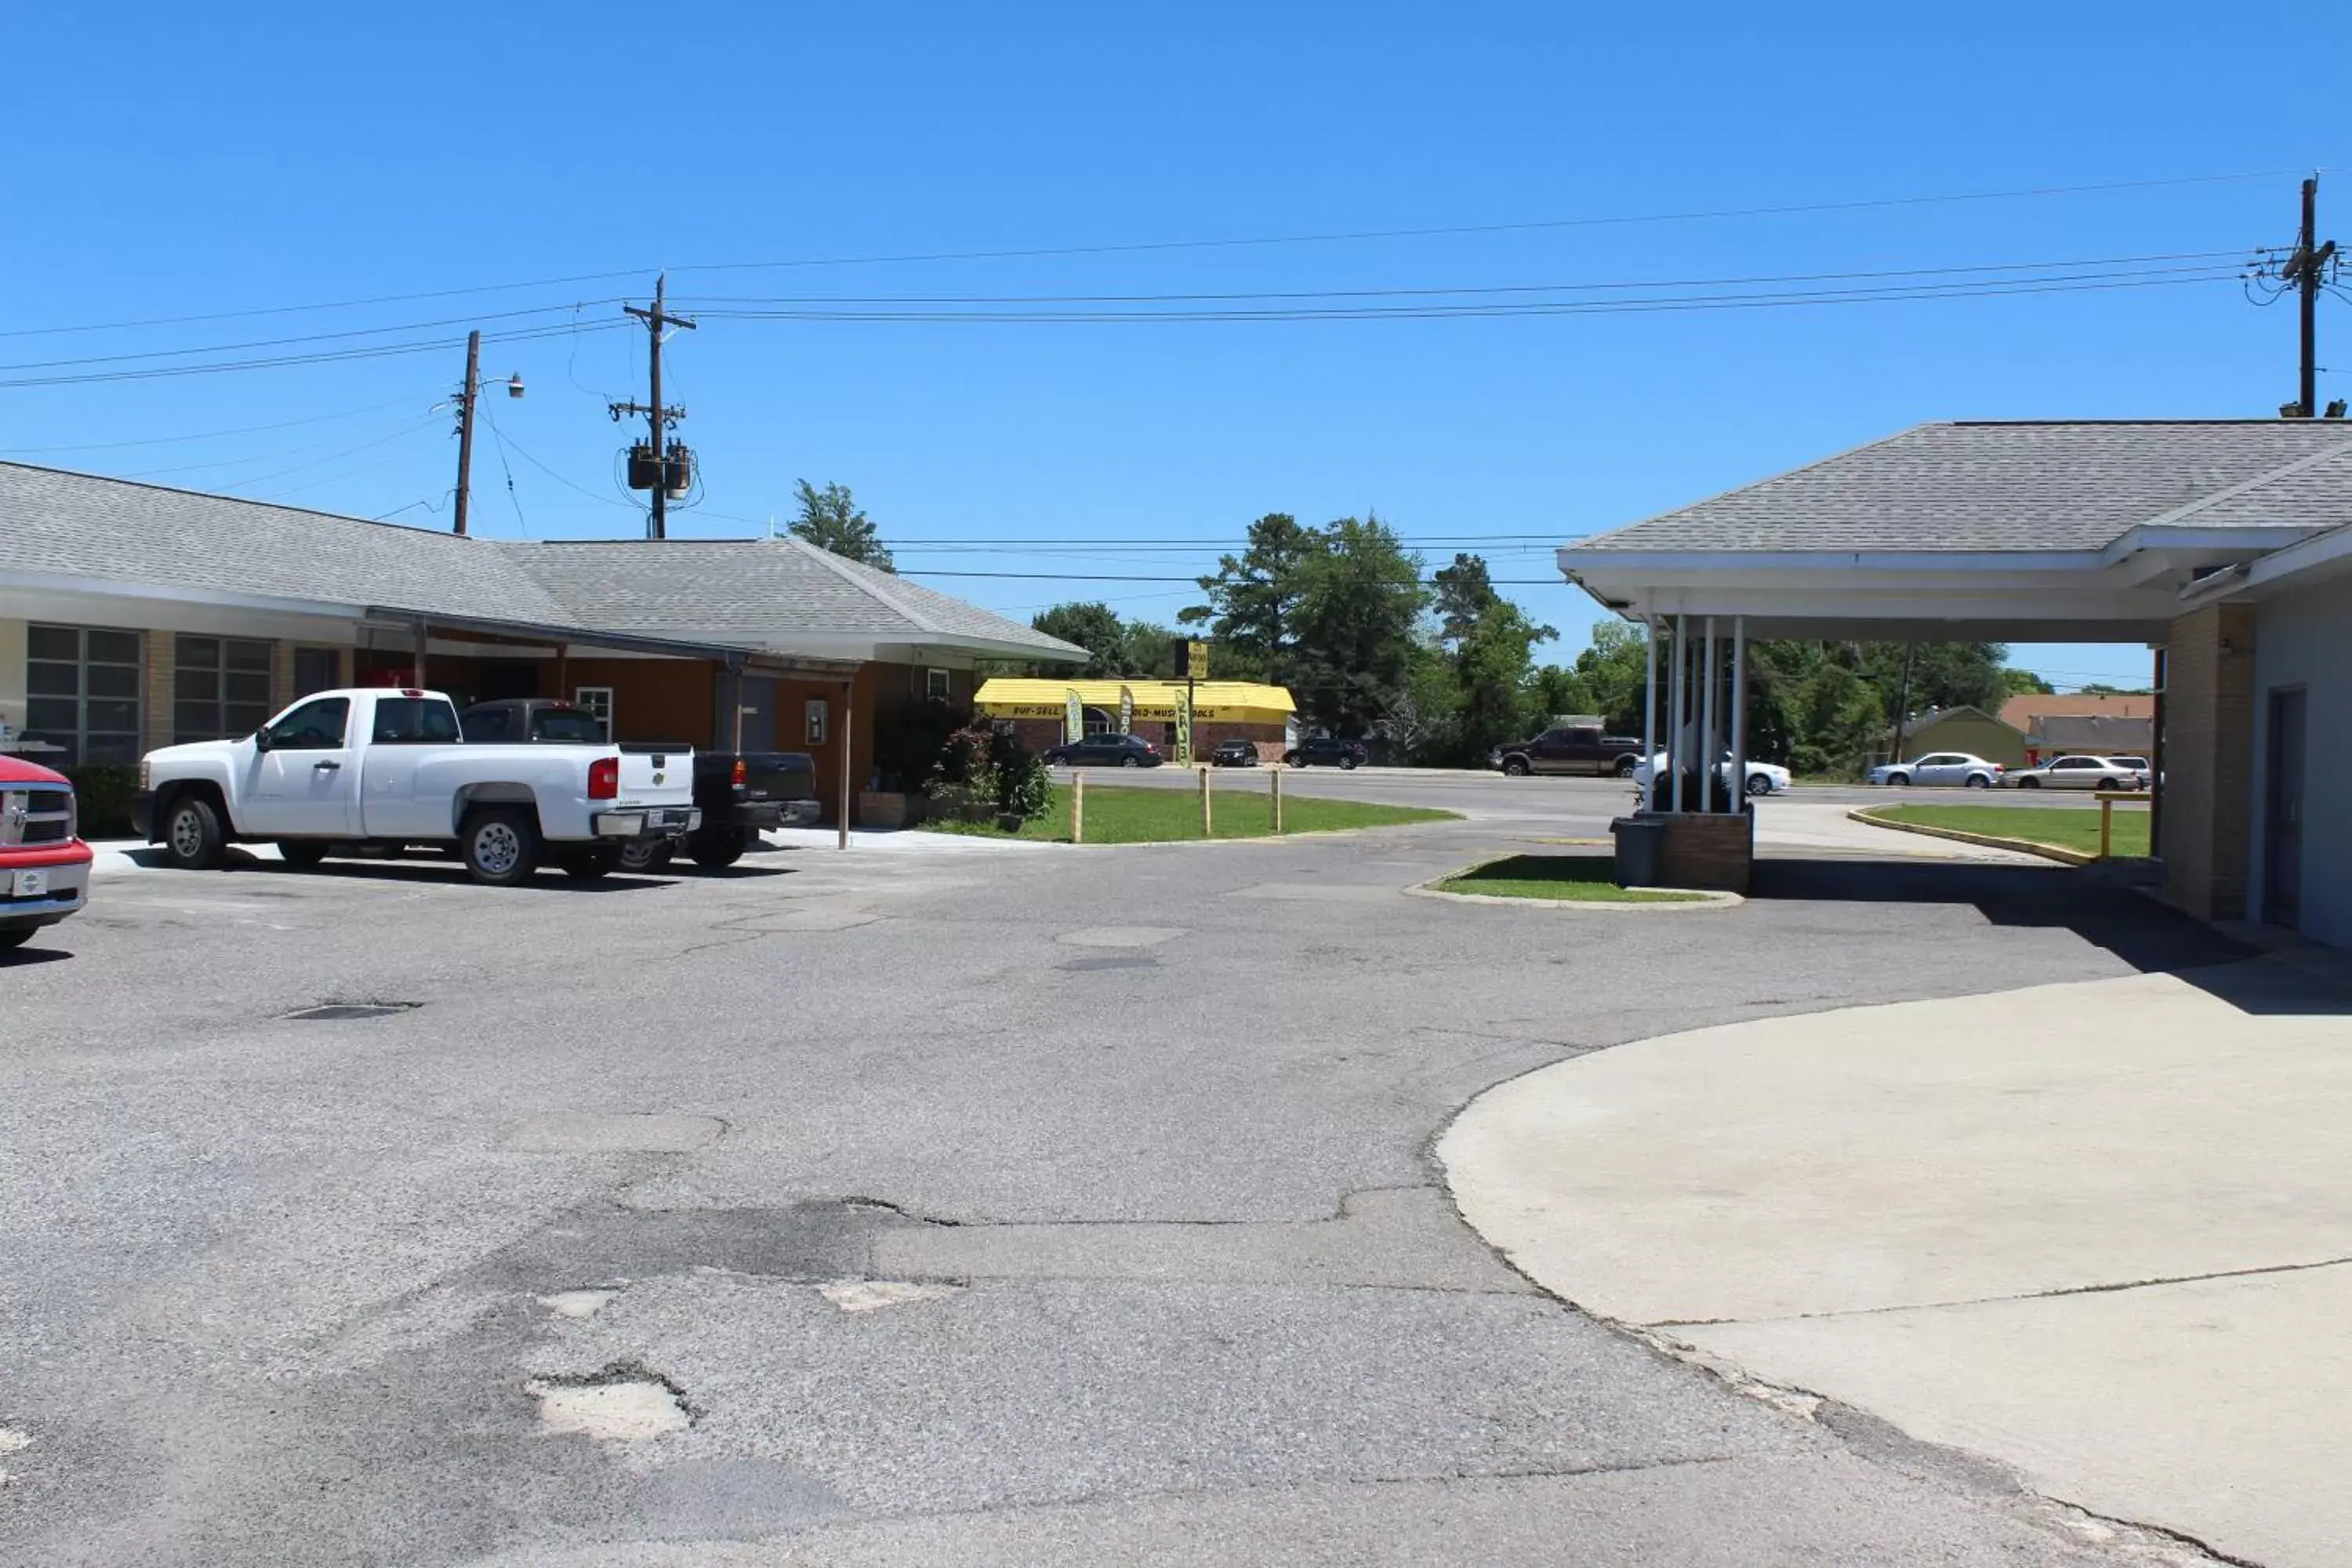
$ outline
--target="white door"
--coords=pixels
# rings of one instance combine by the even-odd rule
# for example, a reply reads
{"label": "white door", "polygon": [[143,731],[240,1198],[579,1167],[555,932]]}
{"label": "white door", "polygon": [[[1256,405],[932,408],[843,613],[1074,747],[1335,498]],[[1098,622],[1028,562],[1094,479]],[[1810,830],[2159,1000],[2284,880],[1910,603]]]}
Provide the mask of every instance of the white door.
{"label": "white door", "polygon": [[1919,759],[1916,765],[1915,782],[1923,785],[1948,785],[1959,783],[1959,758],[1948,753],[1935,753]]}
{"label": "white door", "polygon": [[2105,781],[2105,770],[2102,762],[2089,758],[2062,758],[2053,763],[2049,777],[2051,784],[2059,787],[2093,790]]}
{"label": "white door", "polygon": [[299,704],[268,727],[271,749],[256,756],[250,796],[255,805],[246,827],[260,834],[329,837],[355,831],[356,757],[349,735],[349,699],[320,698]]}

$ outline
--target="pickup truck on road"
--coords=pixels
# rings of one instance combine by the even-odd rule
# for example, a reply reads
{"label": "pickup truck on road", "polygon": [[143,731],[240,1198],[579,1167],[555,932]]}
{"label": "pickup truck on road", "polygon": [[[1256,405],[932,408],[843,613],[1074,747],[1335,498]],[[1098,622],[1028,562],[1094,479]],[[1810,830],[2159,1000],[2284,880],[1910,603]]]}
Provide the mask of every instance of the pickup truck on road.
{"label": "pickup truck on road", "polygon": [[[623,851],[622,867],[632,871],[657,870],[668,863],[680,842],[696,864],[712,869],[733,864],[765,829],[814,824],[821,810],[815,796],[814,759],[806,752],[694,752],[694,802],[702,814],[699,826],[684,835],[633,840]],[[571,703],[551,699],[504,699],[473,705],[458,715],[464,738],[470,743],[575,743],[597,742],[601,732],[594,716]],[[686,748],[622,742],[624,753],[660,751],[674,754]]]}
{"label": "pickup truck on road", "polygon": [[1642,743],[1638,738],[1606,735],[1599,727],[1559,725],[1530,740],[1498,746],[1490,756],[1490,764],[1507,775],[1572,774],[1630,777],[1638,764]]}
{"label": "pickup truck on road", "polygon": [[457,711],[446,695],[425,690],[362,688],[323,692],[303,699],[247,737],[163,747],[143,758],[133,825],[176,865],[194,869],[218,866],[232,841],[273,841],[291,867],[311,866],[340,847],[455,845],[474,879],[495,886],[524,882],[545,855],[574,878],[594,879],[616,868],[627,842],[691,830],[697,824],[690,751],[632,753],[612,744],[472,746],[462,742]]}

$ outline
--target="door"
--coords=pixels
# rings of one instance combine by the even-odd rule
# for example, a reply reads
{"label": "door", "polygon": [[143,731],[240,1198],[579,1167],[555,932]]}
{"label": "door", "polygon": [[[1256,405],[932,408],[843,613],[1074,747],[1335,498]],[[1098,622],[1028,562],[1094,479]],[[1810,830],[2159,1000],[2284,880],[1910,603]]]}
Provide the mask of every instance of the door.
{"label": "door", "polygon": [[2271,693],[2266,799],[2264,862],[2265,919],[2270,923],[2291,929],[2299,927],[2302,862],[2302,825],[2305,758],[2305,692],[2299,689]]}
{"label": "door", "polygon": [[772,678],[745,676],[737,682],[736,700],[739,711],[715,732],[737,752],[772,752],[778,748],[777,727],[779,697],[777,681]]}
{"label": "door", "polygon": [[1568,731],[1554,729],[1539,735],[1528,750],[1530,771],[1538,773],[1559,773],[1569,771],[1570,754]]}
{"label": "door", "polygon": [[301,703],[268,727],[271,749],[256,754],[251,795],[254,806],[243,826],[257,834],[331,837],[354,831],[356,761],[349,732],[349,699],[334,696]]}
{"label": "door", "polygon": [[1917,760],[1915,782],[1923,785],[1950,785],[1960,782],[1959,758],[1948,753],[1936,753]]}
{"label": "door", "polygon": [[294,696],[298,699],[341,686],[341,655],[339,649],[321,647],[297,647],[293,652]]}

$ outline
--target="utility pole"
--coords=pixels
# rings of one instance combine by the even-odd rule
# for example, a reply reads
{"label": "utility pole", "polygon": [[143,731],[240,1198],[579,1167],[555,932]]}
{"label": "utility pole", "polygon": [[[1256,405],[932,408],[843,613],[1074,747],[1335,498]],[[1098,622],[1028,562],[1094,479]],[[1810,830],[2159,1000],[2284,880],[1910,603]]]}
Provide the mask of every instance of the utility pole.
{"label": "utility pole", "polygon": [[2315,379],[2315,309],[2325,273],[2335,258],[2336,247],[2332,240],[2321,245],[2315,237],[2316,175],[2304,180],[2301,189],[2301,223],[2296,248],[2284,269],[2282,279],[2297,287],[2299,299],[2300,359],[2297,401],[2301,417],[2309,418],[2317,415]]}
{"label": "utility pole", "polygon": [[[478,369],[481,332],[478,330],[469,332],[464,377],[454,401],[458,419],[459,455],[454,505],[454,533],[462,536],[468,532],[471,458],[477,402],[481,384]],[[520,373],[509,377],[507,384],[509,397],[520,398],[524,395],[524,385]]]}
{"label": "utility pole", "polygon": [[684,407],[665,405],[662,400],[662,353],[665,328],[674,326],[695,330],[695,321],[666,312],[666,274],[658,277],[651,309],[624,306],[625,313],[646,321],[649,336],[649,405],[625,403],[609,405],[614,420],[641,415],[647,418],[649,434],[646,464],[630,463],[630,488],[651,489],[647,538],[666,539],[667,500],[674,492],[682,495],[690,484],[690,455],[681,444],[668,442],[666,431],[688,416]]}

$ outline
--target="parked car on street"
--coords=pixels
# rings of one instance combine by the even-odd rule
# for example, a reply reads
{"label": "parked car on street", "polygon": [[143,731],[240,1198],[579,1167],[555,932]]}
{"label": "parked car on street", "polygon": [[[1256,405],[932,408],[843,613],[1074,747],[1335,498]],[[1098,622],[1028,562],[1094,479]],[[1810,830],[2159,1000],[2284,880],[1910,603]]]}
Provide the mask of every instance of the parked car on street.
{"label": "parked car on street", "polygon": [[1638,764],[1642,743],[1639,738],[1609,735],[1593,726],[1563,726],[1551,729],[1530,740],[1507,743],[1490,752],[1489,763],[1509,776],[1538,774],[1585,774],[1596,776],[1632,776]]}
{"label": "parked car on street", "polygon": [[2147,776],[2140,769],[2124,765],[2119,759],[2085,755],[2063,756],[2039,766],[2008,773],[2005,783],[2021,789],[2058,788],[2122,790],[2145,788]]}
{"label": "parked car on street", "polygon": [[2147,757],[2135,755],[2112,755],[2107,760],[2117,766],[2132,770],[2139,774],[2142,787],[2147,787],[2157,777],[2152,763]]}
{"label": "parked car on street", "polygon": [[71,781],[54,771],[11,755],[0,754],[0,952],[24,945],[38,931],[81,910],[87,900],[92,852],[79,836],[77,800]]}
{"label": "parked car on street", "polygon": [[618,867],[622,847],[633,840],[690,831],[698,825],[691,751],[634,752],[608,743],[466,745],[455,705],[442,693],[415,689],[361,688],[325,691],[302,700],[248,736],[159,748],[142,759],[133,825],[182,868],[220,866],[232,841],[274,841],[288,865],[305,868],[349,846],[394,849],[413,844],[454,845],[475,880],[497,886],[523,882],[545,855],[574,878],[597,878]]}
{"label": "parked car on street", "polygon": [[[1790,787],[1792,776],[1786,767],[1751,760],[1747,763],[1745,792],[1748,796],[1760,796],[1782,792]],[[1639,788],[1646,791],[1658,773],[1672,768],[1669,753],[1659,752],[1650,760],[1638,763],[1633,772],[1633,780]],[[1727,789],[1733,777],[1734,760],[1727,750],[1717,764],[1719,780]]]}
{"label": "parked car on street", "polygon": [[1334,737],[1317,737],[1304,740],[1285,753],[1283,762],[1290,767],[1326,765],[1351,771],[1368,759],[1368,750],[1359,742]]}
{"label": "parked car on street", "polygon": [[1209,761],[1214,766],[1256,766],[1259,760],[1255,744],[1246,740],[1230,739],[1221,742],[1211,753]]}
{"label": "parked car on street", "polygon": [[1051,748],[1042,754],[1048,764],[1066,766],[1118,766],[1132,768],[1161,766],[1164,760],[1154,745],[1138,735],[1107,733],[1088,734],[1079,741]]}
{"label": "parked car on street", "polygon": [[1989,788],[2000,785],[2005,771],[2002,765],[1968,753],[1936,752],[1907,762],[1890,763],[1869,769],[1866,781],[1874,785],[1900,787],[1912,785]]}
{"label": "parked car on street", "polygon": [[[617,742],[623,753],[692,754],[693,798],[701,818],[692,831],[633,839],[622,847],[621,868],[639,872],[658,870],[669,864],[679,847],[700,867],[715,869],[734,864],[765,829],[814,824],[822,811],[815,795],[814,760],[807,753],[701,752],[673,743]],[[602,744],[602,729],[595,716],[568,701],[546,699],[507,699],[472,705],[458,715],[467,743]]]}

